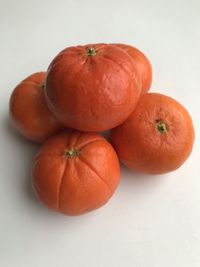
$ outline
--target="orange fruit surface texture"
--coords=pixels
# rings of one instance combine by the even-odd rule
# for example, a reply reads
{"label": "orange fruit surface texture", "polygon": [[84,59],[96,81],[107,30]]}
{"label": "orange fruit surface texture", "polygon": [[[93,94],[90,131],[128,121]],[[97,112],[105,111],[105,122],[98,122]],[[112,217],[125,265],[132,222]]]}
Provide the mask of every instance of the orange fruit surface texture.
{"label": "orange fruit surface texture", "polygon": [[95,133],[83,133],[72,130],[66,130],[49,139],[41,148],[34,161],[32,171],[33,185],[38,197],[44,205],[53,210],[69,215],[77,215],[99,208],[107,202],[114,192],[118,184],[120,175],[120,170],[119,161],[115,151],[111,145],[101,136]]}
{"label": "orange fruit surface texture", "polygon": [[150,62],[146,56],[138,49],[132,46],[124,44],[114,44],[119,47],[125,51],[131,56],[133,60],[138,73],[140,79],[142,84],[141,93],[142,94],[146,93],[150,89],[152,81],[152,67]]}
{"label": "orange fruit surface texture", "polygon": [[65,127],[56,120],[49,110],[46,103],[44,95],[44,83],[46,75],[46,72],[39,72],[31,75],[22,81],[14,90],[11,95],[10,100],[9,106],[10,112],[10,116],[14,125],[22,135],[31,140],[37,142],[42,142],[52,135],[60,130]]}
{"label": "orange fruit surface texture", "polygon": [[133,170],[144,173],[153,174],[160,174],[172,171],[181,166],[191,153],[194,140],[194,130],[191,118],[186,109],[178,102],[170,97],[156,93],[147,93],[142,96],[136,108],[129,118],[121,125],[112,130],[112,142],[116,150],[121,161],[128,167]]}
{"label": "orange fruit surface texture", "polygon": [[141,91],[141,83],[140,76],[132,58],[126,51],[114,45],[106,44],[91,44],[87,45],[67,48],[58,54],[51,63],[48,69],[45,89],[45,93],[48,106],[57,119],[68,127],[84,131],[102,131],[110,129],[119,125],[132,113],[139,99]]}

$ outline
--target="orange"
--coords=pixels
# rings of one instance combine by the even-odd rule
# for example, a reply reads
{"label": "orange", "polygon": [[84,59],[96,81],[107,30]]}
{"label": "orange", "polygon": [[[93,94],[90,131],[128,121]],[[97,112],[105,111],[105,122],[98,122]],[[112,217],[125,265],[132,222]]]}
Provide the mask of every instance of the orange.
{"label": "orange", "polygon": [[58,54],[51,63],[48,69],[45,90],[46,100],[49,108],[58,120],[68,127],[86,132],[103,131],[113,128],[125,121],[134,109],[139,99],[141,91],[141,81],[134,63],[131,57],[122,49],[113,45],[107,44],[89,44],[82,46],[68,47]]}
{"label": "orange", "polygon": [[156,93],[149,93],[142,96],[136,108],[129,118],[121,125],[112,130],[112,141],[120,159],[126,166],[133,170],[144,173],[155,174],[167,173],[176,169],[181,166],[191,153],[194,140],[194,130],[191,118],[186,109],[179,103],[170,97]]}
{"label": "orange", "polygon": [[122,49],[129,55],[130,55],[133,60],[134,64],[142,84],[141,93],[142,94],[146,93],[150,89],[152,81],[152,67],[150,62],[144,53],[143,53],[138,49],[132,46],[124,44],[115,44],[116,46],[121,48]]}
{"label": "orange", "polygon": [[115,151],[111,145],[101,136],[95,133],[83,133],[71,130],[66,130],[51,138],[42,146],[34,161],[32,170],[33,184],[38,197],[44,205],[53,210],[69,215],[77,215],[99,208],[107,202],[113,194],[119,182],[120,170],[119,161]]}
{"label": "orange", "polygon": [[44,141],[51,136],[56,133],[65,127],[59,122],[58,122],[49,110],[46,103],[44,93],[44,83],[46,75],[46,72],[38,72],[29,76],[18,84],[12,93],[10,99],[9,107],[10,109],[10,116],[14,125],[21,134],[27,138],[31,140],[39,143]]}

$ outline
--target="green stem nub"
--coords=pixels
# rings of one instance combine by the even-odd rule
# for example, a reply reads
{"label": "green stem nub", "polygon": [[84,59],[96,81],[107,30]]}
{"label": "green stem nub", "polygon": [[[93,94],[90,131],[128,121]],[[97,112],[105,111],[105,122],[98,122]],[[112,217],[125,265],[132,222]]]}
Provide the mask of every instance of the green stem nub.
{"label": "green stem nub", "polygon": [[161,121],[157,121],[157,127],[158,131],[162,134],[167,132],[167,125],[165,123]]}
{"label": "green stem nub", "polygon": [[66,157],[70,158],[74,158],[79,156],[80,155],[80,151],[78,150],[72,149],[70,149],[65,153]]}
{"label": "green stem nub", "polygon": [[94,48],[88,48],[87,51],[87,56],[95,56],[96,54],[96,52]]}

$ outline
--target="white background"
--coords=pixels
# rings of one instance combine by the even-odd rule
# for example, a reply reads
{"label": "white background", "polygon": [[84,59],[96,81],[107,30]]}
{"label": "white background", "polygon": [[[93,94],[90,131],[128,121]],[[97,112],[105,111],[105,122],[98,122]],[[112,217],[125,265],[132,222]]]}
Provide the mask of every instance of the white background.
{"label": "white background", "polygon": [[[148,267],[200,267],[200,144],[199,139],[200,129],[200,0],[172,0],[108,1],[82,0],[50,1],[0,0],[0,131],[0,266],[5,267]],[[121,42],[134,45],[147,54],[153,65],[154,74],[152,90],[172,96],[185,105],[192,115],[196,132],[196,139],[193,153],[185,165],[175,172],[160,176],[146,176],[134,174],[124,167],[122,169],[121,182],[116,193],[107,205],[97,211],[78,217],[68,217],[49,211],[39,204],[32,191],[31,186],[30,172],[32,159],[39,147],[19,136],[11,126],[8,117],[8,103],[11,92],[18,82],[31,73],[46,69],[51,60],[65,46],[95,42]]]}

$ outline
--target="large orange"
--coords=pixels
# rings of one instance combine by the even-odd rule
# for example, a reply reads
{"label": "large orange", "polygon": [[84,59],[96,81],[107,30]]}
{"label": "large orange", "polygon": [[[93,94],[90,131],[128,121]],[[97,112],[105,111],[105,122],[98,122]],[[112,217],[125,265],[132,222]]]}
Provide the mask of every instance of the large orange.
{"label": "large orange", "polygon": [[169,172],[174,170],[181,166],[191,153],[194,140],[194,131],[191,117],[183,106],[175,100],[170,97],[156,93],[149,93],[142,96],[136,108],[129,118],[120,126],[112,130],[112,141],[119,157],[125,165],[134,170],[145,173],[154,174],[159,174]]}
{"label": "large orange", "polygon": [[10,98],[10,116],[15,126],[23,136],[33,141],[42,142],[57,132],[64,127],[63,125],[56,120],[49,110],[45,101],[44,92],[44,83],[46,75],[46,72],[38,72],[29,76],[17,85],[12,94]]}
{"label": "large orange", "polygon": [[131,56],[133,60],[139,76],[141,76],[140,77],[142,83],[142,87],[141,92],[142,94],[146,93],[150,89],[152,81],[152,67],[150,62],[144,53],[143,53],[138,49],[132,46],[124,44],[114,44],[119,47],[125,51]]}
{"label": "large orange", "polygon": [[32,168],[33,184],[36,192],[40,200],[49,208],[68,215],[78,215],[98,208],[107,202],[114,192],[118,184],[120,173],[119,161],[115,151],[111,145],[100,135],[93,133],[83,133],[76,131],[67,130],[49,139],[46,143],[45,142],[36,157]]}
{"label": "large orange", "polygon": [[57,118],[64,124],[69,127],[84,131],[101,131],[113,128],[120,124],[131,114],[137,103],[141,90],[141,82],[134,63],[131,57],[122,49],[113,45],[105,44],[91,44],[87,45],[67,48],[57,55],[50,65],[48,71],[45,90],[47,103],[50,109]]}

